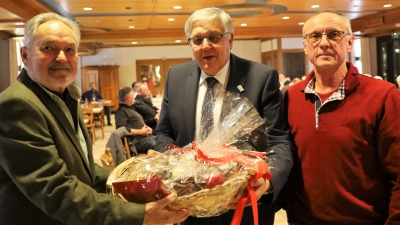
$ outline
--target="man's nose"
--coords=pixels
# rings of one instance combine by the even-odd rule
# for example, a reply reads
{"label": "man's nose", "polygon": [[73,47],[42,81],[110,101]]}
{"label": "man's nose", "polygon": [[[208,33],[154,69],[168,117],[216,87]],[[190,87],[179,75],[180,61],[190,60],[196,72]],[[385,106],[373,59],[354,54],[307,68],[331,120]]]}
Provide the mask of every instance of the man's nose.
{"label": "man's nose", "polygon": [[328,36],[326,35],[322,35],[321,40],[319,44],[322,46],[326,46],[331,44],[330,43],[328,39]]}
{"label": "man's nose", "polygon": [[66,61],[67,60],[65,55],[64,51],[61,50],[61,52],[60,50],[57,56],[57,59],[55,60],[60,61]]}
{"label": "man's nose", "polygon": [[202,48],[205,48],[212,47],[212,45],[209,41],[208,38],[204,38],[202,45]]}

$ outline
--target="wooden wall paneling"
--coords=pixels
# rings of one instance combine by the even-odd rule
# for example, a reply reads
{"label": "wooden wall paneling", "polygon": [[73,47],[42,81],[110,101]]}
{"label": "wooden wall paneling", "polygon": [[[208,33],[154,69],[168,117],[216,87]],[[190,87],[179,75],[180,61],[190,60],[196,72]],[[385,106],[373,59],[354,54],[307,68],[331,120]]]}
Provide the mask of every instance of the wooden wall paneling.
{"label": "wooden wall paneling", "polygon": [[84,67],[86,68],[82,68],[82,93],[83,93],[89,90],[89,87],[90,83],[94,82],[95,83],[97,88],[99,88],[99,71],[98,67]]}
{"label": "wooden wall paneling", "polygon": [[111,100],[112,100],[112,106],[118,105],[117,93],[119,89],[119,83],[118,66],[106,66],[101,68],[99,72],[99,90],[101,90],[101,93],[104,99]]}

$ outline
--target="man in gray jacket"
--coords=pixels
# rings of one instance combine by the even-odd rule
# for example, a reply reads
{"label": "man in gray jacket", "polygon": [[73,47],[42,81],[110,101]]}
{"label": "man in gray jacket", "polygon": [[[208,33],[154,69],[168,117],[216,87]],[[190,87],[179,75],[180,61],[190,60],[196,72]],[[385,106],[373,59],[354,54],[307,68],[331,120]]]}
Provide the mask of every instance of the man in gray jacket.
{"label": "man in gray jacket", "polygon": [[77,50],[80,38],[79,27],[75,22],[53,13],[45,13],[32,18],[26,25],[24,45],[21,49],[21,56],[25,66],[15,82],[0,95],[0,220],[2,224],[35,224],[46,225],[69,224],[89,225],[100,224],[162,224],[180,222],[188,216],[189,210],[172,211],[164,208],[177,197],[174,193],[160,200],[146,204],[127,203],[118,197],[105,194],[105,183],[110,171],[94,164],[90,139],[84,123],[79,105],[80,91],[73,83],[76,77],[77,67]]}

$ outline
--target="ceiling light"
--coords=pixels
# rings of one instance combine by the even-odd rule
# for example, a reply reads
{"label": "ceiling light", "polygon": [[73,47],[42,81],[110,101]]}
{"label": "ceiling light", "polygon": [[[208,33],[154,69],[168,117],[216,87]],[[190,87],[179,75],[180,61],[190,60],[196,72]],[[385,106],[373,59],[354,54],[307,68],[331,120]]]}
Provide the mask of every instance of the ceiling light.
{"label": "ceiling light", "polygon": [[282,19],[286,20],[290,18],[289,16],[284,16]]}
{"label": "ceiling light", "polygon": [[127,28],[131,29],[135,28],[135,26],[130,26]]}
{"label": "ceiling light", "polygon": [[173,18],[168,18],[168,21],[175,21],[175,19]]}
{"label": "ceiling light", "polygon": [[22,22],[16,22],[15,25],[24,25],[24,23]]}
{"label": "ceiling light", "polygon": [[304,22],[299,22],[299,25],[304,25]]}
{"label": "ceiling light", "polygon": [[131,43],[133,44],[137,44],[139,43],[135,41],[133,42]]}
{"label": "ceiling light", "polygon": [[247,26],[247,24],[246,23],[242,23],[241,26]]}
{"label": "ceiling light", "polygon": [[312,5],[311,8],[319,8],[321,6],[317,5]]}
{"label": "ceiling light", "polygon": [[385,8],[392,7],[392,4],[386,4],[382,6]]}
{"label": "ceiling light", "polygon": [[99,20],[95,20],[96,23],[102,22]]}
{"label": "ceiling light", "polygon": [[181,43],[181,40],[175,40],[176,43]]}
{"label": "ceiling light", "polygon": [[181,6],[173,6],[174,9],[181,9],[183,7]]}
{"label": "ceiling light", "polygon": [[92,10],[92,8],[88,7],[84,7],[83,10],[88,11]]}

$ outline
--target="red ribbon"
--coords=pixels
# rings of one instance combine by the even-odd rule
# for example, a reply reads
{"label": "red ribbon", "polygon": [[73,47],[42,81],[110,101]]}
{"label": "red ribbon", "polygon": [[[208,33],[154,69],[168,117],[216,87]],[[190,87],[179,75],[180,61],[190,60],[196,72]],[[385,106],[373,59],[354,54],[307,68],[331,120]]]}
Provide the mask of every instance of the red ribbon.
{"label": "red ribbon", "polygon": [[[250,178],[246,185],[248,192],[244,194],[240,197],[232,220],[231,225],[240,225],[242,219],[245,206],[246,202],[250,198],[253,213],[254,225],[258,225],[258,207],[257,198],[253,186],[250,185],[251,182],[256,180],[262,177],[267,180],[270,180],[272,177],[269,169],[267,163],[263,160],[259,160],[255,162],[256,174]],[[199,149],[197,151],[197,159],[203,160],[209,163],[222,164],[231,162],[235,162],[248,165],[254,165],[254,159],[248,156],[244,155],[239,152],[226,152],[229,154],[225,157],[221,158],[211,158],[206,155]],[[264,159],[267,157],[260,152],[251,151],[246,154],[259,157]]]}

